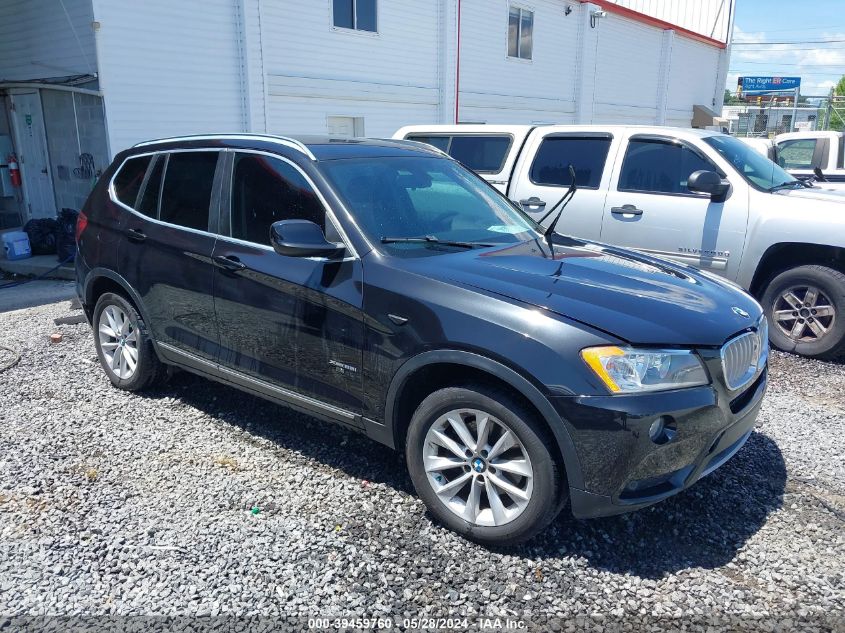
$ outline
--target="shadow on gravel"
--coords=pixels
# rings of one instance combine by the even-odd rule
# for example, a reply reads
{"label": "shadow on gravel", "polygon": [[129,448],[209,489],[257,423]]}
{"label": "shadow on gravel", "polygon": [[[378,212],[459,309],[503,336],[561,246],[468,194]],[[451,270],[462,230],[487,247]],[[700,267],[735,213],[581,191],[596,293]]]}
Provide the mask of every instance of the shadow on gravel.
{"label": "shadow on gravel", "polygon": [[[505,554],[548,559],[584,558],[589,565],[601,570],[655,579],[680,570],[699,567],[707,569],[723,566],[732,560],[744,543],[764,525],[768,515],[782,505],[787,473],[781,452],[772,439],[755,431],[745,445],[731,460],[687,490],[654,506],[626,515],[582,521],[572,518],[567,506],[549,528],[524,546],[500,551]],[[415,494],[401,455],[363,436],[335,425],[322,422],[228,387],[180,372],[163,388],[143,395],[151,398],[178,397],[185,403],[255,436],[263,437],[288,450],[295,451],[328,467],[338,469],[355,478],[381,483],[409,494]]]}
{"label": "shadow on gravel", "polygon": [[410,494],[416,494],[404,465],[404,458],[398,453],[360,434],[337,425],[319,420],[238,390],[186,372],[179,372],[157,390],[145,392],[142,397],[155,399],[176,396],[183,402],[230,425],[240,428],[252,435],[268,439],[284,449],[298,452],[331,468],[336,468],[355,478],[384,484]]}
{"label": "shadow on gravel", "polygon": [[724,465],[683,492],[651,507],[629,514],[586,521],[575,520],[565,509],[549,529],[521,549],[523,554],[548,558],[579,556],[598,569],[650,578],[657,578],[680,570],[699,567],[707,569],[723,566],[732,560],[744,543],[764,525],[769,514],[782,506],[787,474],[784,459],[776,443],[767,436],[755,431],[741,450]]}

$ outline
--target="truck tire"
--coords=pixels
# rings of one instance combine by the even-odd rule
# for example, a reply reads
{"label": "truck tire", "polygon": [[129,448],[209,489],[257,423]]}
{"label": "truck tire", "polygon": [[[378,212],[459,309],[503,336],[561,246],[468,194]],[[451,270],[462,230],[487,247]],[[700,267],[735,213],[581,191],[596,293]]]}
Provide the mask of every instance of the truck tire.
{"label": "truck tire", "polygon": [[775,276],[766,287],[761,300],[769,323],[770,343],[778,349],[817,359],[833,359],[845,354],[845,273],[822,265],[803,265],[785,271]]}
{"label": "truck tire", "polygon": [[558,473],[558,466],[548,447],[550,443],[542,423],[534,414],[501,390],[479,385],[440,389],[425,398],[412,416],[406,443],[407,465],[417,493],[438,522],[472,540],[486,545],[503,546],[515,545],[529,539],[547,526],[561,510],[561,482]]}

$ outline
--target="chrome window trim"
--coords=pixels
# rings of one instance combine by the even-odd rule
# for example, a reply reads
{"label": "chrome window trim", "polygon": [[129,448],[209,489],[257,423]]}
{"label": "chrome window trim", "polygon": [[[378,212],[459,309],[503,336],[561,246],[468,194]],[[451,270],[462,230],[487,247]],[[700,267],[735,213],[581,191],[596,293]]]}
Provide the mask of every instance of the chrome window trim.
{"label": "chrome window trim", "polygon": [[[132,146],[133,148],[146,146],[159,143],[186,141],[227,140],[254,140],[258,139],[277,143],[297,150],[304,154],[312,161],[317,161],[316,157],[308,148],[304,143],[293,138],[280,136],[255,134],[221,134],[217,135],[192,135],[176,137],[170,137],[140,142]],[[215,148],[219,151],[231,148]]]}
{"label": "chrome window trim", "polygon": [[[300,173],[315,193],[323,206],[327,219],[331,221],[337,230],[346,249],[350,252],[351,256],[338,260],[321,257],[310,257],[301,259],[324,262],[333,261],[349,261],[360,258],[346,232],[323,194],[304,170],[294,162],[287,158],[277,154],[263,150],[233,148],[224,150],[235,154],[244,153],[263,155],[280,160],[287,163]],[[220,234],[219,237],[240,244],[265,248],[269,250],[274,250],[271,246],[259,244]],[[234,162],[233,160],[229,183],[229,191],[232,191],[234,172]],[[231,233],[231,203],[228,211],[229,233]]]}
{"label": "chrome window trim", "polygon": [[[108,189],[109,197],[112,202],[140,218],[166,227],[178,229],[201,235],[213,237],[218,237],[215,233],[162,221],[160,219],[151,217],[144,214],[129,206],[117,199],[114,188],[114,180],[117,175],[122,169],[128,160],[149,155],[164,155],[174,153],[214,151],[212,152],[222,153],[227,150],[215,148],[204,148],[186,149],[177,149],[161,150],[135,154],[126,157],[118,168],[116,169],[109,182]],[[162,181],[162,185],[166,176],[166,169]]]}

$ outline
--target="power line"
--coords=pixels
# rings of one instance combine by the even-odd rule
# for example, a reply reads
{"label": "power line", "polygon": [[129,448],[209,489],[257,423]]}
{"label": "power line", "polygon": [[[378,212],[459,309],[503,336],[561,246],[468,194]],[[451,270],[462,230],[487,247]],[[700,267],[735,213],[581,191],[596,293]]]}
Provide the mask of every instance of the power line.
{"label": "power line", "polygon": [[796,51],[817,51],[821,52],[838,51],[843,50],[843,47],[822,48],[817,46],[815,47],[795,47],[771,49],[760,49],[744,50],[741,52],[750,54],[775,53],[786,53]]}
{"label": "power line", "polygon": [[845,42],[845,39],[830,39],[826,40],[804,40],[782,41],[749,42],[747,41],[732,41],[730,45],[755,46],[778,45],[805,44],[816,44],[839,43]]}
{"label": "power line", "polygon": [[783,63],[775,61],[769,62],[745,61],[733,60],[736,64],[747,65],[755,65],[778,66],[778,67],[785,66],[797,66],[811,68],[818,67],[822,68],[837,67],[845,67],[845,62],[841,63],[833,63],[829,64],[821,63]]}

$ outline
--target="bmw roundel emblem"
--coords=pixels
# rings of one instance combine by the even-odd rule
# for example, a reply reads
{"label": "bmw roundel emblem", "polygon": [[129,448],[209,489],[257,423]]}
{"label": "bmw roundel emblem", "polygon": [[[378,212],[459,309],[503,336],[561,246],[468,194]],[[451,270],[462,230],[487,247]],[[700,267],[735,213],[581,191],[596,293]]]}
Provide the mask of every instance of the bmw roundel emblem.
{"label": "bmw roundel emblem", "polygon": [[747,318],[750,316],[749,313],[741,308],[734,306],[732,309],[733,313],[743,318]]}
{"label": "bmw roundel emblem", "polygon": [[472,468],[476,471],[474,472],[480,473],[484,471],[485,467],[485,463],[483,459],[476,457],[472,462]]}

